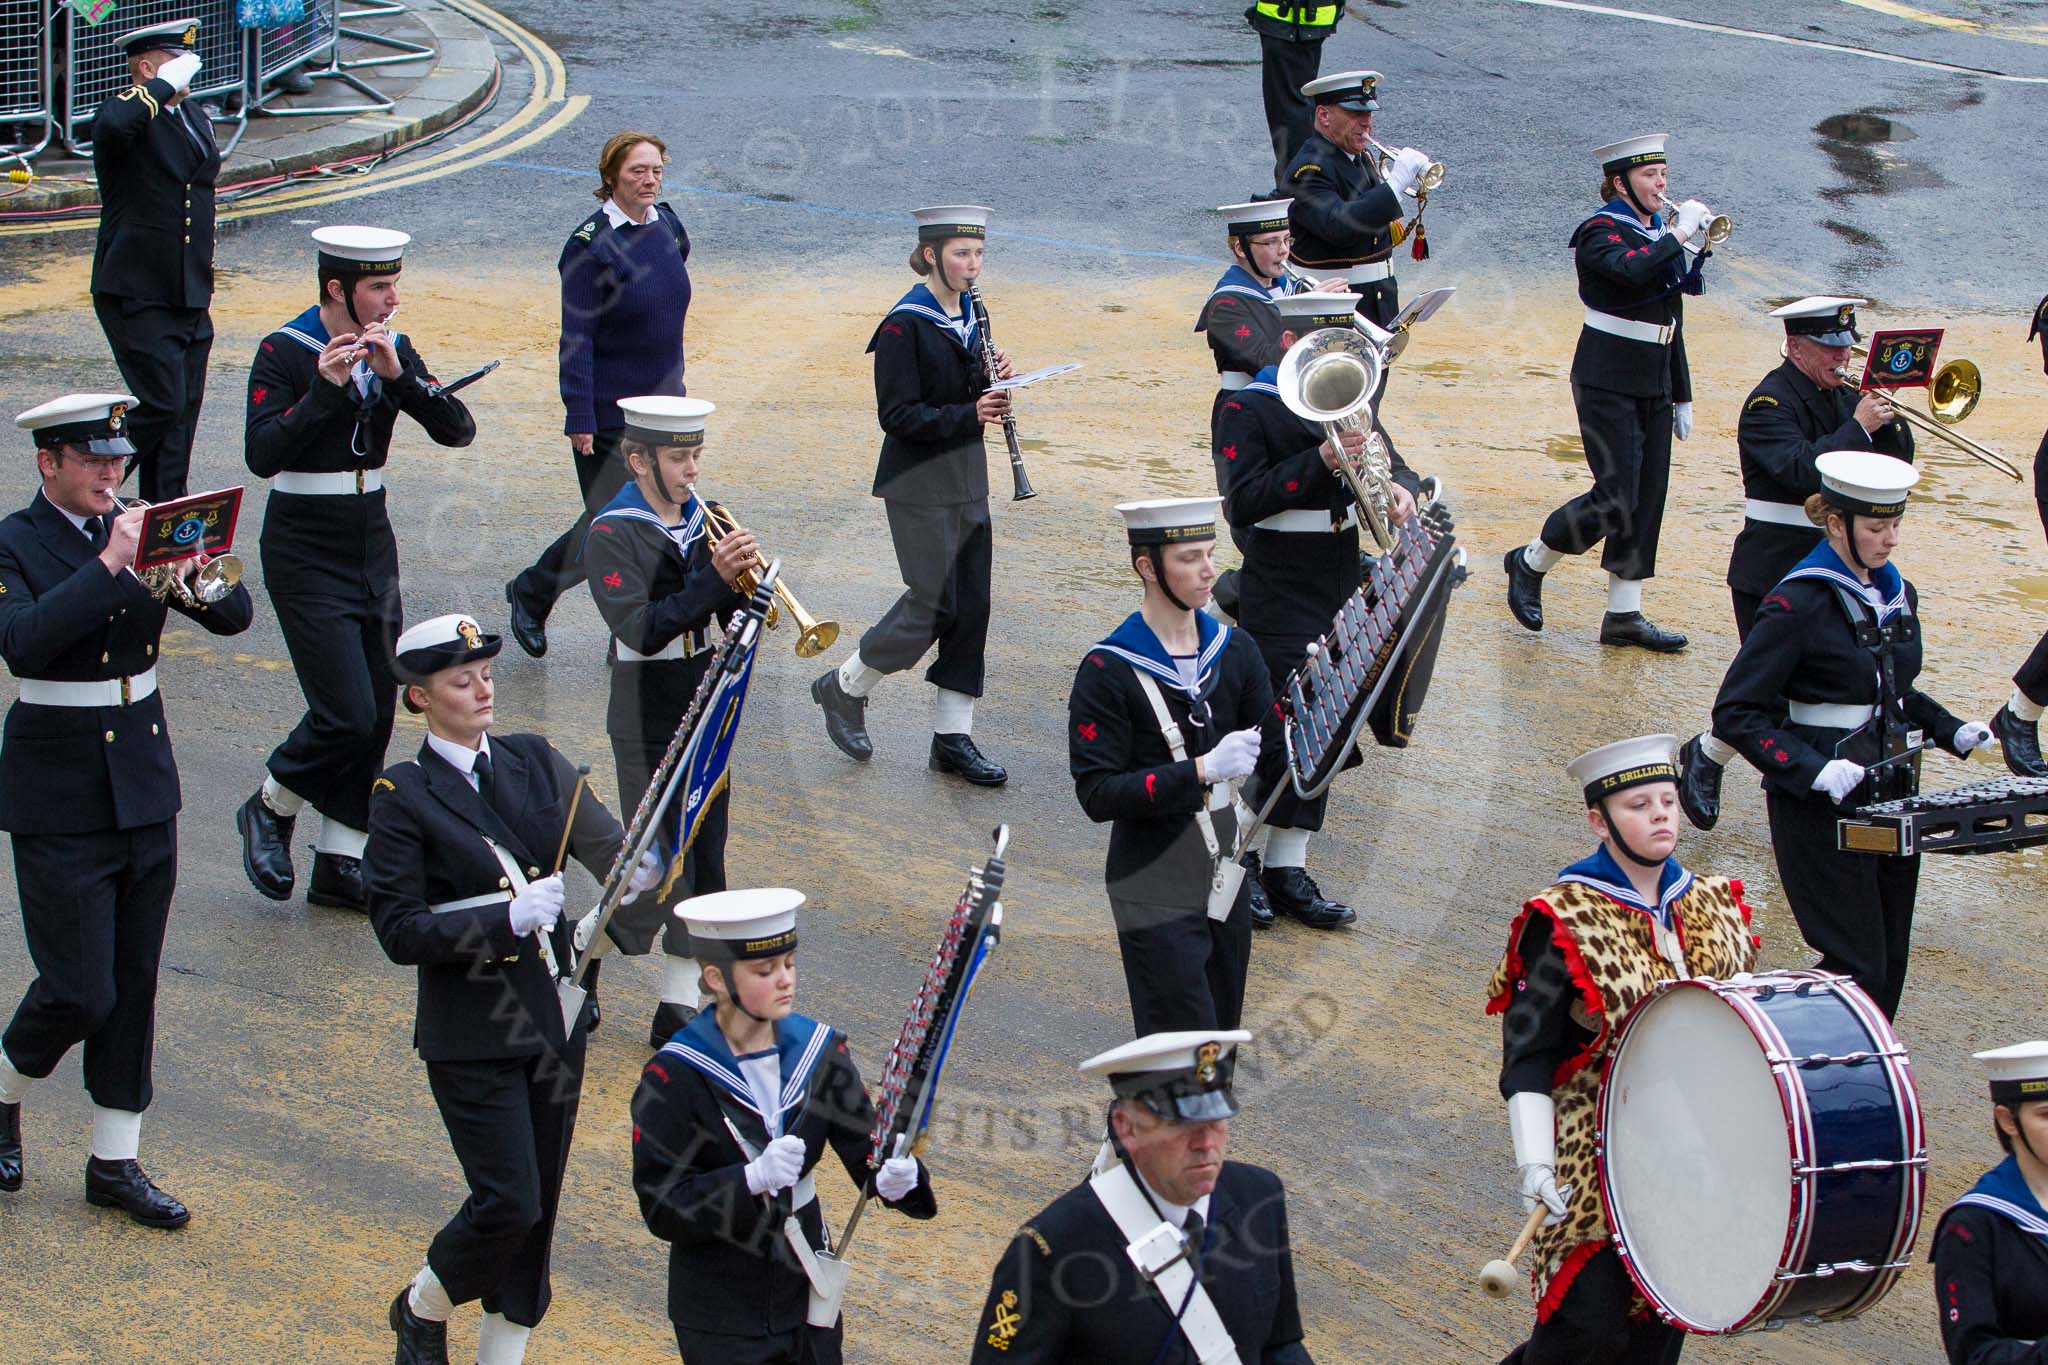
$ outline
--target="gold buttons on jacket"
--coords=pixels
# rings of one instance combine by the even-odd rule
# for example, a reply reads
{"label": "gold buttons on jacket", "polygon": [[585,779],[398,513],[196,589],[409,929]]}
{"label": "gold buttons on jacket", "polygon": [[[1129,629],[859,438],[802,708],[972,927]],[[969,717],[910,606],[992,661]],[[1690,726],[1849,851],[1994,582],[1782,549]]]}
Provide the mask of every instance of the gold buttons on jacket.
{"label": "gold buttons on jacket", "polygon": [[[501,877],[498,886],[502,889],[509,889],[510,883],[508,878]],[[108,737],[111,738],[111,732]]]}
{"label": "gold buttons on jacket", "polygon": [[101,660],[103,664],[110,662],[110,652],[103,652]]}
{"label": "gold buttons on jacket", "polygon": [[154,644],[145,644],[145,653],[148,655],[153,655],[154,651]]}
{"label": "gold buttons on jacket", "polygon": [[105,741],[110,743],[115,740],[115,732],[111,730],[107,730],[104,735]]}
{"label": "gold buttons on jacket", "polygon": [[536,878],[540,876],[539,870],[537,866],[529,866],[528,873],[529,878]]}
{"label": "gold buttons on jacket", "polygon": [[152,723],[151,730],[152,735],[156,735],[160,733],[159,723]]}

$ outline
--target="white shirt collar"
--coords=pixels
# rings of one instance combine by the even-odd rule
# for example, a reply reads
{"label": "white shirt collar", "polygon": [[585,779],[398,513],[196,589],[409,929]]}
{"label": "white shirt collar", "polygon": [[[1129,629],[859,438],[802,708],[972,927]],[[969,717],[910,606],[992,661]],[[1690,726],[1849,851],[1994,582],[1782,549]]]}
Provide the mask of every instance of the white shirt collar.
{"label": "white shirt collar", "polygon": [[1148,1182],[1132,1161],[1131,1169],[1164,1219],[1178,1229],[1184,1229],[1187,1216],[1191,1210],[1200,1214],[1207,1223],[1211,1195],[1202,1195],[1193,1205],[1180,1205],[1169,1202]]}
{"label": "white shirt collar", "polygon": [[646,219],[638,222],[632,219],[608,197],[603,201],[602,209],[612,227],[616,229],[627,226],[645,226],[651,224],[657,216],[654,207],[650,205]]}
{"label": "white shirt collar", "polygon": [[488,734],[479,737],[479,749],[473,750],[454,742],[443,738],[429,731],[425,740],[429,746],[468,780],[473,788],[480,788],[473,770],[478,753],[489,754]]}
{"label": "white shirt collar", "polygon": [[46,501],[85,536],[89,539],[91,534],[86,527],[86,519],[57,504],[39,489],[37,494]]}

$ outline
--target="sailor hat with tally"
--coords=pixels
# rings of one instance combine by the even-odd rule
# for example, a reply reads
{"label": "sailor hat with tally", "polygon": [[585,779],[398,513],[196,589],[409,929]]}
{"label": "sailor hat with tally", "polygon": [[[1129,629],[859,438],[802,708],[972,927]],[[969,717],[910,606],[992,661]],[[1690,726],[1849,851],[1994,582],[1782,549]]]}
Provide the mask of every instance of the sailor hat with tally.
{"label": "sailor hat with tally", "polygon": [[1594,154],[1604,173],[1614,174],[1645,165],[1665,163],[1668,133],[1658,132],[1605,145],[1595,149]]}
{"label": "sailor hat with tally", "polygon": [[1889,455],[1868,451],[1830,451],[1817,456],[1815,463],[1821,477],[1822,491],[1829,504],[1848,512],[1876,517],[1900,516],[1906,509],[1909,491],[1921,477],[1915,466]]}
{"label": "sailor hat with tally", "polygon": [[960,237],[985,238],[991,209],[985,206],[963,205],[943,205],[912,209],[912,215],[918,226],[918,236],[921,243]]}
{"label": "sailor hat with tally", "polygon": [[1332,327],[1355,326],[1357,319],[1358,294],[1312,291],[1278,296],[1271,301],[1285,323],[1285,330],[1292,332],[1299,338],[1314,330]]}
{"label": "sailor hat with tally", "polygon": [[1079,1066],[1084,1075],[1106,1080],[1116,1096],[1138,1102],[1160,1118],[1173,1122],[1204,1122],[1232,1117],[1240,1111],[1231,1088],[1237,1044],[1248,1043],[1253,1035],[1244,1030],[1157,1032],[1090,1058]]}
{"label": "sailor hat with tally", "polygon": [[1772,310],[1770,316],[1782,319],[1787,336],[1806,336],[1827,347],[1849,347],[1861,338],[1856,326],[1856,307],[1867,304],[1867,299],[1842,296],[1811,296]]}
{"label": "sailor hat with tally", "polygon": [[1354,70],[1321,77],[1302,86],[1300,94],[1318,104],[1333,104],[1352,112],[1370,112],[1380,108],[1376,96],[1376,86],[1383,76],[1378,71]]}
{"label": "sailor hat with tally", "polygon": [[1972,1054],[1975,1059],[1984,1065],[1990,1085],[1991,1097],[1995,1103],[2013,1105],[2036,1101],[2048,1101],[2048,1041],[2032,1041]]}
{"label": "sailor hat with tally", "polygon": [[[397,639],[392,673],[404,684],[424,684],[434,673],[475,661],[495,657],[501,650],[501,636],[484,632],[475,618],[463,613],[448,613],[419,623],[404,631]],[[417,708],[407,699],[408,709],[417,712]]]}
{"label": "sailor hat with tally", "polygon": [[134,455],[135,449],[127,435],[127,414],[138,402],[132,394],[86,393],[67,395],[39,405],[15,416],[16,427],[30,432],[38,449],[56,450],[67,445],[95,458]]}
{"label": "sailor hat with tally", "polygon": [[1118,504],[1115,510],[1125,519],[1129,543],[1133,546],[1164,545],[1215,540],[1217,512],[1223,500],[1219,496],[1143,500]]}
{"label": "sailor hat with tally", "polygon": [[404,249],[411,239],[407,233],[383,228],[349,225],[317,228],[310,234],[318,247],[318,264],[321,272],[360,275],[395,274],[401,270]]}
{"label": "sailor hat with tally", "polygon": [[1218,206],[1214,211],[1224,217],[1227,235],[1251,237],[1289,229],[1290,199],[1267,199]]}
{"label": "sailor hat with tally", "polygon": [[1654,734],[1611,743],[1581,754],[1566,766],[1572,780],[1582,788],[1588,807],[1597,805],[1604,799],[1630,787],[1656,782],[1676,782],[1679,774],[1673,758],[1678,745],[1677,736],[1670,734]]}
{"label": "sailor hat with tally", "polygon": [[196,19],[186,18],[168,21],[129,31],[114,40],[114,46],[131,58],[157,50],[178,53],[190,51],[196,47],[199,23]]}
{"label": "sailor hat with tally", "polygon": [[623,438],[656,447],[697,447],[704,443],[707,419],[715,410],[715,404],[702,399],[673,396],[637,396],[617,400],[624,419]]}
{"label": "sailor hat with tally", "polygon": [[689,898],[678,905],[673,913],[686,924],[696,956],[716,960],[740,960],[779,956],[797,947],[796,917],[806,898],[801,892],[784,887],[727,891]]}

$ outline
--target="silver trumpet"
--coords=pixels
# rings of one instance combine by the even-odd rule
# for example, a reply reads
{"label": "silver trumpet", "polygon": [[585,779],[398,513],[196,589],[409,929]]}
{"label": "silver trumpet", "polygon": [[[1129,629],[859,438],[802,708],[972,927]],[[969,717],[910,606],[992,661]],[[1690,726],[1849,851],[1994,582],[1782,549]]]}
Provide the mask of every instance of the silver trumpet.
{"label": "silver trumpet", "polygon": [[[176,600],[188,606],[210,605],[219,601],[235,589],[243,575],[242,561],[231,552],[209,557],[202,552],[194,556],[199,565],[189,580],[178,572],[179,563],[156,565],[135,575],[157,600]],[[118,512],[149,508],[151,504],[139,499],[123,499],[116,494],[108,493]]]}
{"label": "silver trumpet", "polygon": [[[1305,420],[1320,423],[1338,451],[1337,469],[1355,500],[1368,531],[1383,553],[1392,549],[1397,541],[1392,513],[1391,457],[1374,425],[1372,398],[1385,371],[1392,337],[1376,328],[1377,337],[1350,326],[1320,329],[1299,340],[1284,356],[1275,383],[1286,407]],[[1355,456],[1345,450],[1341,437],[1352,430],[1365,432],[1364,449]]]}
{"label": "silver trumpet", "polygon": [[[1435,191],[1443,182],[1446,171],[1444,162],[1431,160],[1418,182],[1418,190],[1425,194]],[[1369,137],[1368,142],[1378,155],[1381,174],[1384,179],[1398,153],[1396,149],[1391,149]]]}

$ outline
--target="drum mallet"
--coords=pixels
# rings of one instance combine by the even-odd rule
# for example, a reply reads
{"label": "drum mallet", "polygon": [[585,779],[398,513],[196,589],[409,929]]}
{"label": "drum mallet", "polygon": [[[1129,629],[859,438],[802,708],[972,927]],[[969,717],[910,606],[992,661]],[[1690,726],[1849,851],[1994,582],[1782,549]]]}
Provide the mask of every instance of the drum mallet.
{"label": "drum mallet", "polygon": [[[1522,1277],[1513,1263],[1517,1260],[1550,1212],[1549,1207],[1539,1200],[1528,1216],[1505,1258],[1488,1262],[1480,1272],[1479,1281],[1481,1287],[1488,1297],[1498,1299],[1508,1298]],[[1569,1198],[1569,1187],[1560,1194]]]}

